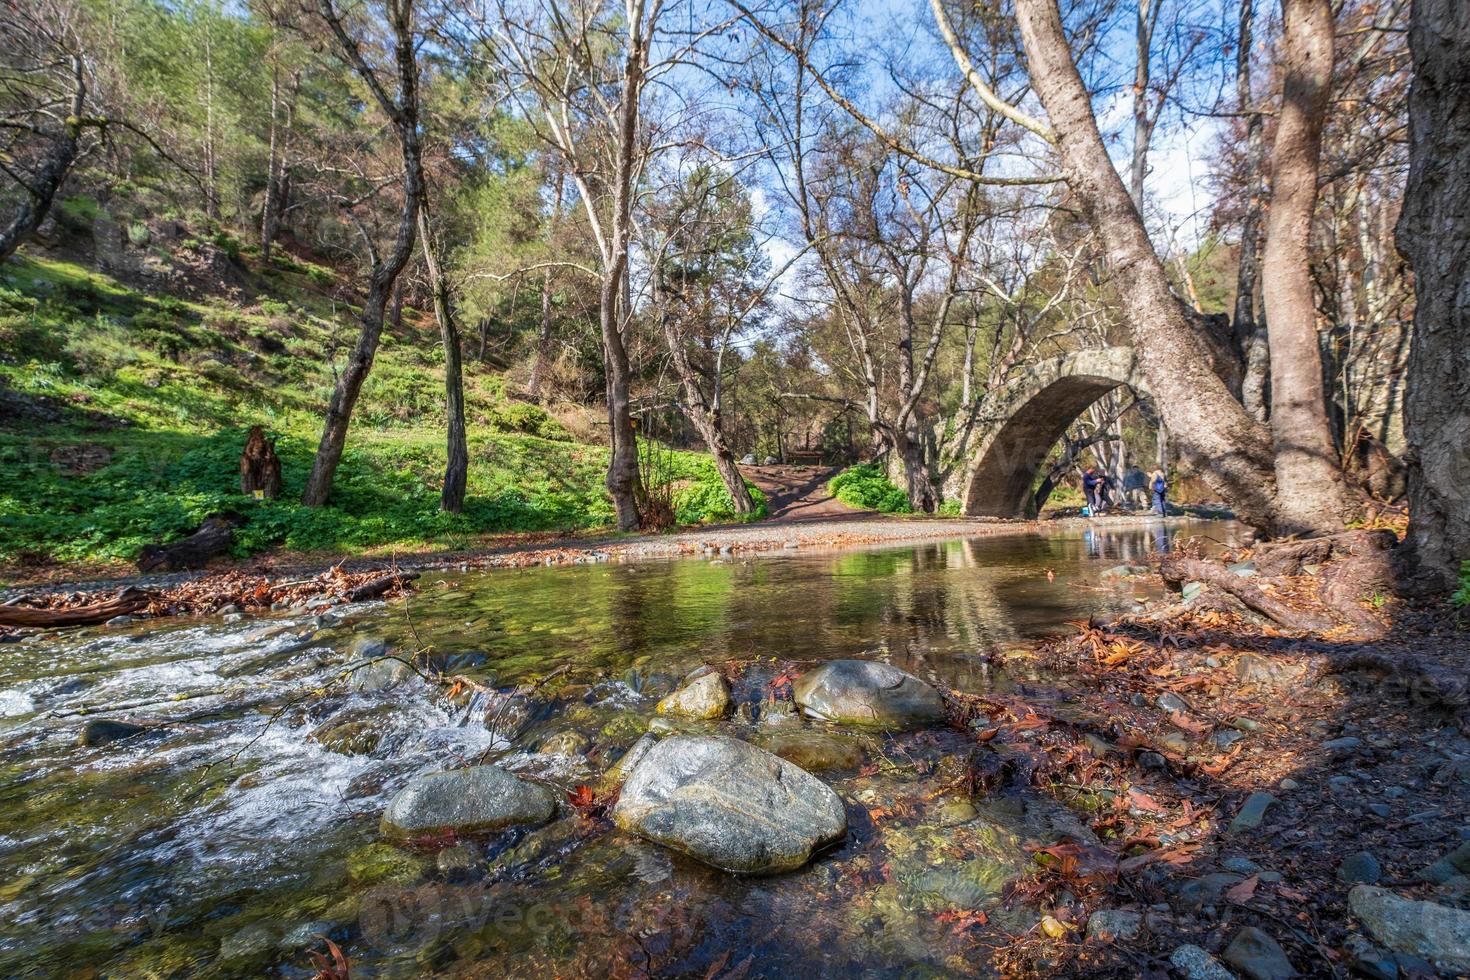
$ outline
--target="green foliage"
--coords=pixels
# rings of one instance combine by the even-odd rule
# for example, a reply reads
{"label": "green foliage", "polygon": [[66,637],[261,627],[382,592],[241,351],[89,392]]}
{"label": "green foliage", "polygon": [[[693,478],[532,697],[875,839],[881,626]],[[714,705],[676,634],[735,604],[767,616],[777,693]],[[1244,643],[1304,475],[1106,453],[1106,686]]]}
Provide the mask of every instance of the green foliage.
{"label": "green foliage", "polygon": [[911,509],[906,493],[889,481],[878,464],[868,463],[850,467],[829,480],[827,488],[837,499],[850,506],[875,510],[886,513],[910,513]]}
{"label": "green foliage", "polygon": [[1069,483],[1059,483],[1053,489],[1045,505],[1060,508],[1080,508],[1086,504],[1085,496],[1079,488]]}
{"label": "green foliage", "polygon": [[1459,579],[1459,587],[1452,597],[1453,603],[1461,608],[1470,607],[1470,559],[1461,563]]}
{"label": "green foliage", "polygon": [[101,205],[95,198],[87,195],[80,195],[64,199],[57,204],[57,209],[64,220],[68,219],[74,223],[90,224],[99,218],[103,212]]}
{"label": "green foliage", "polygon": [[673,468],[679,473],[677,479],[689,481],[674,491],[672,498],[676,520],[681,524],[719,523],[740,520],[757,520],[768,513],[765,495],[748,480],[746,485],[756,505],[755,511],[742,517],[735,512],[733,501],[709,456],[690,453],[679,453]]}
{"label": "green foliage", "polygon": [[235,511],[250,519],[236,534],[236,554],[245,556],[277,545],[300,551],[360,551],[378,548],[459,547],[486,533],[587,529],[606,525],[613,516],[601,485],[605,451],[517,436],[472,440],[469,494],[463,514],[451,515],[438,510],[444,450],[438,440],[357,441],[344,452],[329,507],[307,508],[297,502],[310,466],[315,441],[306,434],[277,436],[284,477],[283,496],[270,502],[239,495],[237,461],[245,430],[231,429],[207,436],[131,432],[112,441],[112,459],[92,473],[71,473],[54,460],[65,460],[70,450],[100,445],[97,441],[41,445],[14,438],[0,441],[0,458],[14,477],[0,494],[0,562],[39,556],[61,561],[132,560],[144,543],[181,537],[212,512]]}
{"label": "green foliage", "polygon": [[550,440],[570,440],[570,436],[562,425],[554,419],[541,406],[526,402],[510,401],[497,404],[491,410],[488,421],[497,431],[524,434]]}

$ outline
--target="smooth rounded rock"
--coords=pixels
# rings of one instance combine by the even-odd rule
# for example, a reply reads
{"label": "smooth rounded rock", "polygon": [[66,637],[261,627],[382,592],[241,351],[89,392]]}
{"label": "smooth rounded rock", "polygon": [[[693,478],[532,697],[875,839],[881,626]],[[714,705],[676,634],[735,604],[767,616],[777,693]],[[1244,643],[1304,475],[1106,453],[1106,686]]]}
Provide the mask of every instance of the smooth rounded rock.
{"label": "smooth rounded rock", "polygon": [[1375,939],[1395,952],[1417,956],[1440,963],[1455,970],[1470,970],[1470,912],[1426,901],[1412,901],[1385,889],[1368,885],[1358,885],[1349,892],[1349,906]]}
{"label": "smooth rounded rock", "polygon": [[1240,930],[1221,955],[1224,961],[1252,980],[1287,980],[1298,975],[1281,947],[1270,935],[1255,927],[1247,926]]}
{"label": "smooth rounded rock", "polygon": [[78,736],[78,744],[87,747],[94,747],[129,738],[150,731],[148,727],[128,722],[106,719],[95,719],[86,723]]}
{"label": "smooth rounded rock", "polygon": [[672,736],[649,749],[625,783],[612,816],[619,827],[726,871],[748,874],[776,873],[802,867],[818,849],[842,838],[846,831],[846,812],[841,799],[820,780],[791,763],[744,741],[720,736]]}
{"label": "smooth rounded rock", "polygon": [[391,800],[382,819],[381,830],[389,836],[411,837],[452,831],[462,833],[500,830],[515,825],[545,823],[555,811],[555,797],[550,789],[521,779],[495,766],[476,766],[417,777]]}
{"label": "smooth rounded rock", "polygon": [[938,691],[920,679],[891,665],[871,661],[841,660],[824,664],[806,673],[796,681],[793,688],[795,700],[807,714],[835,723],[885,730],[905,730],[937,724],[944,720],[944,706]]}
{"label": "smooth rounded rock", "polygon": [[1339,880],[1352,883],[1376,884],[1382,876],[1381,864],[1373,853],[1365,851],[1354,854],[1346,859],[1338,866],[1337,873]]}
{"label": "smooth rounded rock", "polygon": [[656,713],[700,720],[714,720],[723,716],[730,702],[730,693],[728,684],[723,676],[715,672],[700,674],[659,702],[656,708]]}

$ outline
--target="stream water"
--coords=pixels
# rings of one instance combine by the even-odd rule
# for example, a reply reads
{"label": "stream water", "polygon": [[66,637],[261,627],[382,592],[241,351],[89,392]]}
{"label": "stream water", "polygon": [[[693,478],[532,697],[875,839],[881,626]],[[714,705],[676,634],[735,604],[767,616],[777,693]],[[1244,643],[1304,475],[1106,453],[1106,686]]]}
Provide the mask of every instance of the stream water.
{"label": "stream water", "polygon": [[[0,647],[0,976],[311,976],[308,954],[330,935],[351,959],[354,980],[379,976],[824,975],[987,975],[992,945],[1036,924],[1037,911],[1001,901],[1001,889],[1031,866],[1023,845],[1076,829],[1077,815],[1026,790],[971,801],[958,786],[974,738],[950,729],[895,736],[827,734],[813,765],[848,804],[848,839],[800,871],[767,879],[722,874],[568,810],[547,826],[470,840],[390,845],[377,832],[385,802],[413,776],[484,759],[565,790],[597,779],[648,728],[653,706],[690,669],[709,662],[730,672],[739,711],[705,728],[761,742],[749,714],[785,662],[858,657],[884,660],[931,681],[970,692],[1046,687],[1054,679],[994,671],[990,655],[1096,613],[1119,612],[1160,594],[1156,576],[1102,575],[1109,567],[1142,560],[1181,533],[1229,540],[1230,524],[1145,521],[1119,528],[998,536],[871,550],[424,576],[411,600],[243,619],[148,622],[35,636]],[[456,693],[386,661],[350,671],[380,640],[405,651],[431,649],[427,664],[505,693],[563,669],[531,694]],[[123,740],[83,746],[82,727],[103,718],[158,726]],[[956,928],[955,915],[987,909],[987,924]]]}

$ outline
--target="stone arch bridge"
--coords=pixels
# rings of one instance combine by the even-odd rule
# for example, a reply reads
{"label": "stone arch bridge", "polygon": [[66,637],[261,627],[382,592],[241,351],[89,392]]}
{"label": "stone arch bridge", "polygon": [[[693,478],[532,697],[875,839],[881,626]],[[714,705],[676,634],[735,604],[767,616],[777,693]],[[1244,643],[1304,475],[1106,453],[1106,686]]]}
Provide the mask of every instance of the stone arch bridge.
{"label": "stone arch bridge", "polygon": [[962,483],[963,513],[968,516],[1022,517],[1028,514],[1038,473],[1049,452],[1069,427],[1093,402],[1115,388],[1126,386],[1142,397],[1148,396],[1132,347],[1113,347],[1078,351],[1035,364],[1017,378],[987,395],[978,421],[973,453]]}

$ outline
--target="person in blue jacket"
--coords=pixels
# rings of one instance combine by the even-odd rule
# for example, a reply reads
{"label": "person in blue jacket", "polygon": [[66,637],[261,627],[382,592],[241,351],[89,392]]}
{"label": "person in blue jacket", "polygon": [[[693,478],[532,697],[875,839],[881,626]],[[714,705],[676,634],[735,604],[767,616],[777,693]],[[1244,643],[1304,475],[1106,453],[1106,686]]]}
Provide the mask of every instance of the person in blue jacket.
{"label": "person in blue jacket", "polygon": [[1153,512],[1162,515],[1166,514],[1166,504],[1167,482],[1163,471],[1157,469],[1151,474],[1150,483]]}
{"label": "person in blue jacket", "polygon": [[1084,472],[1082,479],[1082,485],[1090,514],[1095,515],[1102,509],[1102,493],[1103,477],[1092,467],[1088,467]]}

